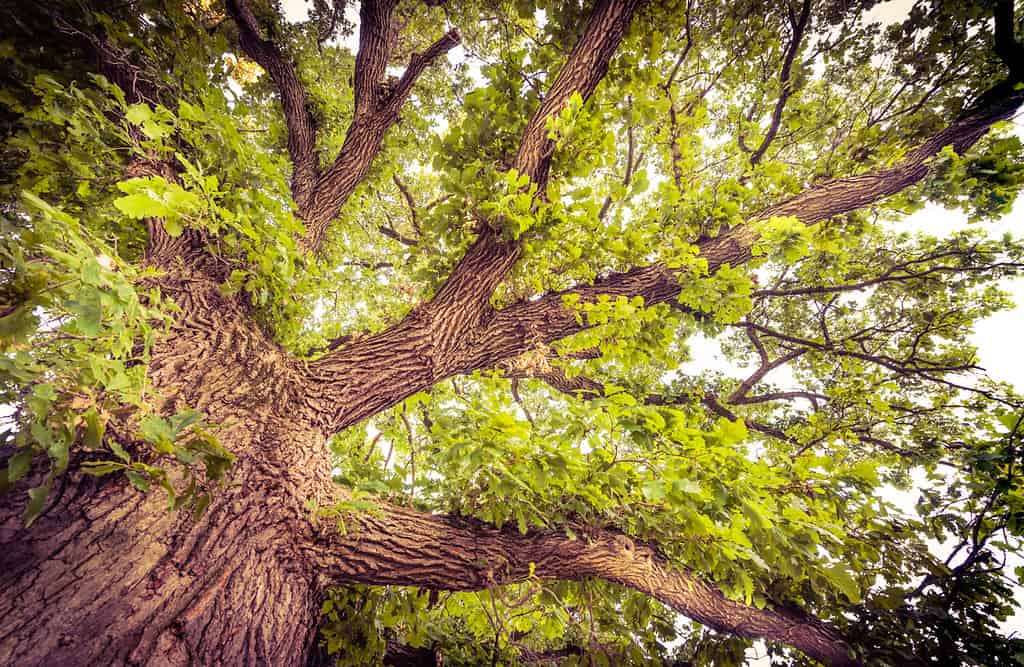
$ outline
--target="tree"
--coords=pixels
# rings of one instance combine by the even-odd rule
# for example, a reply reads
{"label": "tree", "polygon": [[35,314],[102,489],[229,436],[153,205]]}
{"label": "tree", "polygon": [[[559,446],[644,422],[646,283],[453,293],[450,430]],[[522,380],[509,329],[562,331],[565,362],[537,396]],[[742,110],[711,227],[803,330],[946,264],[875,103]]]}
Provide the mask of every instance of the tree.
{"label": "tree", "polygon": [[[1006,215],[1024,178],[1021,143],[1006,124],[1024,100],[1024,52],[1012,1],[916,2],[906,20],[883,28],[867,19],[873,0],[470,3],[363,0],[353,23],[342,2],[315,1],[307,21],[288,23],[274,2],[93,1],[4,6],[3,68],[2,399],[7,406],[0,503],[0,660],[6,664],[406,664],[623,663],[738,664],[754,638],[792,664],[1015,664],[1024,647],[997,627],[1015,609],[1005,564],[1024,531],[1020,396],[984,375],[968,338],[974,322],[1010,305],[998,282],[1023,266],[1024,243],[973,228],[946,238],[903,234],[891,223],[931,201],[984,221]],[[744,373],[680,371],[695,336],[716,339]],[[892,489],[914,490],[915,508],[896,505]],[[340,38],[357,33],[355,55]]]}

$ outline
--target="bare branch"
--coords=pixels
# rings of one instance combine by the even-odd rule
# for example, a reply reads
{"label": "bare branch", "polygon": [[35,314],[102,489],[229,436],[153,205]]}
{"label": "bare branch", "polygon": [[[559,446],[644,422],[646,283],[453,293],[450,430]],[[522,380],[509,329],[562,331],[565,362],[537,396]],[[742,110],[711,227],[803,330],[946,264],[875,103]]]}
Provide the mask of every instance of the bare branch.
{"label": "bare branch", "polygon": [[384,225],[379,225],[378,230],[384,235],[408,247],[413,247],[419,244],[417,240],[404,236],[392,227]]}
{"label": "bare branch", "polygon": [[240,30],[240,45],[245,52],[270,74],[280,94],[288,132],[288,147],[293,165],[292,192],[300,217],[306,222],[307,231],[301,242],[307,250],[315,250],[322,241],[330,222],[366,175],[379,150],[385,133],[398,119],[401,107],[408,98],[417,79],[425,69],[459,42],[459,33],[454,29],[435,42],[423,54],[414,54],[403,76],[390,88],[386,85],[385,75],[394,40],[391,20],[396,0],[365,0],[360,7],[360,38],[353,79],[354,97],[354,118],[346,133],[342,149],[330,167],[321,174],[315,149],[316,131],[305,90],[298,78],[294,65],[290,63],[277,45],[261,36],[257,18],[245,0],[228,0],[227,7]]}
{"label": "bare branch", "polygon": [[[514,383],[520,378],[533,378],[538,379],[561,392],[579,399],[592,399],[606,396],[605,384],[580,374],[570,377],[563,368],[549,364],[546,359],[538,360],[532,359],[529,363],[521,365],[512,360],[499,366]],[[749,429],[799,447],[803,445],[779,429],[747,418],[742,419]],[[709,392],[696,397],[698,401],[713,413],[733,421],[740,419],[737,415],[720,402],[716,394]],[[693,399],[689,395],[673,398],[657,394],[644,397],[643,402],[649,405],[676,405],[688,402]],[[803,395],[808,392],[793,392]],[[750,399],[749,403],[759,402]]]}
{"label": "bare branch", "polygon": [[410,213],[410,219],[413,227],[418,235],[422,234],[419,221],[417,205],[413,196],[407,185],[401,179],[396,172],[391,178],[407,203]]}
{"label": "bare branch", "polygon": [[460,43],[461,37],[457,30],[453,29],[436,41],[422,54],[412,54],[409,64],[387,101],[387,105],[393,113],[397,113],[402,104],[406,101],[417,79],[429,65]]}

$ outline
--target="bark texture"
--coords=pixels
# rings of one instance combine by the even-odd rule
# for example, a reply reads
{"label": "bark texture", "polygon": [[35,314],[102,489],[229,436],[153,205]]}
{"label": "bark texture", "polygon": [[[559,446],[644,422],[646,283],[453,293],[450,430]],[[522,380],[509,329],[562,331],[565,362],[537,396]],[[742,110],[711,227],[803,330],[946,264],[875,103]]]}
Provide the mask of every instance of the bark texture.
{"label": "bark texture", "polygon": [[170,513],[162,492],[140,493],[118,475],[97,480],[76,472],[69,475],[44,515],[28,530],[20,519],[22,493],[15,491],[0,498],[0,584],[5,592],[0,604],[0,663],[14,665],[69,665],[302,664],[318,625],[320,580],[297,544],[310,535],[306,499],[328,500],[333,492],[324,433],[294,418],[298,395],[294,363],[254,325],[242,306],[222,296],[216,279],[208,275],[202,262],[192,262],[188,234],[174,240],[155,230],[149,262],[175,268],[159,280],[160,288],[182,308],[178,322],[154,349],[148,377],[170,411],[186,404],[203,411],[210,422],[224,425],[216,435],[238,458],[226,488],[220,489],[198,523],[186,512]]}

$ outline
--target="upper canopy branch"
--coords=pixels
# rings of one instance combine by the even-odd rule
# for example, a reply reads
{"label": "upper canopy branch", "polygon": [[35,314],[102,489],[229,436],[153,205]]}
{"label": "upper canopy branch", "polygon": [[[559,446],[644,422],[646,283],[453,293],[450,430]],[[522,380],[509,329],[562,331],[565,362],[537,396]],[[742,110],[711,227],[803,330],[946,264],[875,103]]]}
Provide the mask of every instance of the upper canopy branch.
{"label": "upper canopy branch", "polygon": [[539,107],[525,128],[513,165],[520,174],[526,174],[543,191],[555,142],[548,137],[547,123],[567,106],[572,95],[577,93],[585,100],[591,96],[606,73],[611,59],[625,34],[640,0],[599,0],[594,7],[583,32]]}
{"label": "upper canopy branch", "polygon": [[833,628],[799,610],[787,608],[761,609],[730,599],[694,572],[669,566],[655,547],[638,543],[621,533],[577,527],[583,538],[571,539],[562,531],[531,532],[525,535],[508,530],[499,530],[476,521],[429,514],[408,508],[382,504],[375,511],[344,515],[349,537],[340,536],[332,522],[325,525],[310,548],[324,575],[337,582],[377,585],[411,585],[434,590],[475,591],[527,580],[531,575],[543,579],[578,581],[588,577],[601,578],[647,594],[709,628],[748,638],[764,638],[793,646],[814,659],[833,665],[854,665],[848,642]]}
{"label": "upper canopy branch", "polygon": [[749,164],[754,165],[759,163],[776,137],[781,127],[782,117],[785,107],[795,88],[794,82],[792,78],[792,66],[799,50],[809,21],[811,9],[811,0],[803,0],[801,11],[798,17],[793,14],[791,6],[787,5],[789,10],[792,36],[784,58],[779,77],[780,93],[773,111],[769,128],[762,141],[749,158]]}
{"label": "upper canopy branch", "polygon": [[315,151],[316,133],[315,123],[309,109],[306,91],[298,77],[294,66],[275,43],[262,37],[258,21],[251,8],[245,0],[227,0],[226,7],[239,28],[239,42],[242,50],[269,74],[279,92],[288,133],[288,148],[293,167],[291,188],[293,197],[300,211],[308,204],[319,177],[317,156]]}
{"label": "upper canopy branch", "polygon": [[[547,122],[565,108],[574,94],[578,94],[585,100],[591,96],[607,71],[609,63],[625,34],[639,0],[599,0],[594,7],[583,32],[537,110],[527,124],[512,166],[518,173],[528,175],[543,193],[555,144],[548,136]],[[491,296],[519,258],[521,246],[518,242],[504,240],[499,232],[486,226],[477,240],[454,269],[429,306],[439,316],[454,322],[452,329],[459,328],[456,318],[468,327],[476,327],[489,313]],[[461,344],[463,336],[454,336],[454,343]]]}
{"label": "upper canopy branch", "polygon": [[[486,325],[492,316],[490,297],[520,256],[520,243],[503,239],[499,231],[486,226],[430,302],[415,308],[402,322],[374,337],[333,352],[310,365],[311,381],[330,399],[332,414],[322,415],[325,426],[331,430],[350,424],[446,377],[471,369],[476,352],[486,346]],[[574,92],[588,99],[607,70],[608,63],[624,35],[639,0],[600,0],[593,10],[583,33],[536,113],[527,125],[514,165],[519,172],[529,174],[535,183],[544,180],[554,145],[547,137],[547,120],[565,108]],[[324,198],[352,190],[370,164],[358,155],[384,132],[379,125],[356,117],[340,156],[325,178]],[[364,365],[378,348],[393,350],[398,346],[416,350],[408,364],[390,364],[383,374],[395,373],[400,392],[386,397],[353,395],[349,386],[353,359]],[[307,239],[314,247],[330,217],[318,219],[324,226],[310,225]],[[338,166],[345,162],[355,162],[350,166]],[[501,355],[496,361],[515,355]]]}
{"label": "upper canopy branch", "polygon": [[[590,327],[575,309],[564,307],[564,296],[577,295],[581,303],[596,301],[600,295],[642,297],[647,305],[676,302],[680,289],[678,272],[660,263],[606,276],[595,283],[524,300],[494,312],[488,300],[519,256],[519,243],[502,240],[497,232],[485,230],[430,302],[414,309],[405,319],[392,328],[335,351],[308,365],[310,386],[317,387],[318,422],[332,432],[387,407],[450,376],[498,366],[502,362]],[[948,145],[961,154],[980,139],[994,123],[1010,118],[1024,101],[1024,92],[1009,81],[997,85],[978,98],[980,102],[893,165],[824,183],[750,216],[751,222],[789,214],[808,225],[873,204],[920,181],[928,172],[928,160]],[[735,266],[749,261],[759,235],[753,225],[743,223],[714,238],[698,241],[699,255],[707,260],[710,274],[726,263]],[[379,374],[381,392],[356,391],[351,368],[355,360],[370,372],[376,350],[409,350],[409,358],[373,370]],[[600,3],[590,21],[603,26],[616,11],[612,2]],[[599,29],[587,26],[581,39],[601,40]],[[566,64],[566,73],[578,68]],[[589,76],[580,80],[597,83]]]}
{"label": "upper canopy branch", "polygon": [[[331,221],[367,174],[381,146],[386,131],[398,120],[401,107],[407,99],[416,80],[429,65],[460,42],[458,30],[451,30],[435,42],[423,54],[414,54],[406,71],[389,93],[383,81],[364,72],[355,82],[357,92],[355,115],[349,127],[341,150],[332,164],[322,175],[310,204],[302,213],[307,229],[303,242],[307,249],[314,250],[321,244]],[[387,54],[378,51],[387,47],[386,39],[376,37],[361,39],[360,54],[357,58],[356,71],[360,72],[360,63],[367,67],[370,73],[383,72],[380,66],[381,57],[386,64]],[[380,19],[361,24],[361,35],[379,30]],[[376,3],[364,1],[361,15],[366,14],[366,8]],[[390,7],[385,3],[384,9],[390,23]],[[376,81],[372,86],[367,85],[370,80]]]}
{"label": "upper canopy branch", "polygon": [[411,93],[414,84],[427,67],[460,42],[460,34],[453,28],[421,53],[413,55],[405,72],[395,85],[389,87],[385,80],[386,68],[392,54],[395,40],[392,17],[396,0],[365,0],[360,6],[360,37],[353,78],[354,113],[341,150],[331,165],[321,172],[315,148],[316,131],[305,90],[293,67],[276,44],[261,37],[257,19],[244,0],[228,0],[228,8],[239,27],[241,48],[269,73],[280,94],[288,132],[288,146],[293,165],[292,192],[300,217],[306,222],[306,233],[301,242],[310,252],[319,247],[330,223],[367,173],[381,146],[384,134],[398,119],[401,108]]}

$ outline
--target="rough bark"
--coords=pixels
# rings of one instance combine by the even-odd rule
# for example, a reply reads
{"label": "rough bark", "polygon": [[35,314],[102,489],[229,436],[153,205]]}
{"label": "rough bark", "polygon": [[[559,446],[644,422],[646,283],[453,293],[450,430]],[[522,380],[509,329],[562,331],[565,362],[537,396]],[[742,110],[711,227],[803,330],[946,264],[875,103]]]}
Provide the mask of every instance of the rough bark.
{"label": "rough bark", "polygon": [[[179,270],[160,279],[160,288],[181,306],[180,320],[155,348],[148,375],[167,412],[187,405],[202,410],[209,422],[223,424],[216,435],[238,458],[226,487],[218,490],[201,520],[195,522],[188,511],[170,513],[162,491],[138,492],[119,475],[97,480],[73,471],[65,478],[45,514],[26,530],[20,518],[23,490],[16,489],[0,498],[0,663],[14,665],[183,664],[301,664],[314,636],[319,616],[320,580],[296,544],[311,534],[305,502],[310,498],[325,500],[331,492],[330,467],[323,433],[295,419],[297,395],[293,362],[253,324],[242,306],[221,296],[217,282],[198,270],[202,263],[174,261]],[[186,238],[173,239],[157,233],[151,260],[172,249],[187,261]]]}
{"label": "rough bark", "polygon": [[568,538],[564,532],[537,532],[524,535],[468,520],[433,516],[405,508],[381,504],[378,510],[345,517],[349,538],[326,532],[327,541],[317,545],[315,556],[321,570],[337,581],[378,585],[414,585],[430,589],[474,591],[525,580],[532,574],[542,579],[579,580],[595,576],[648,594],[708,627],[743,637],[772,639],[794,646],[811,657],[830,665],[854,665],[849,645],[837,631],[793,609],[758,609],[730,599],[691,571],[670,568],[652,546],[637,543],[625,535],[606,531],[594,532],[576,526],[581,538]]}
{"label": "rough bark", "polygon": [[316,632],[319,616],[319,590],[289,544],[291,531],[302,530],[302,504],[290,502],[295,490],[286,488],[263,468],[246,463],[231,478],[240,486],[219,496],[200,522],[194,524],[187,513],[170,514],[161,493],[140,494],[121,479],[95,480],[73,475],[54,503],[60,503],[28,530],[23,529],[13,495],[2,500],[0,534],[0,583],[5,591],[0,606],[0,663],[11,665],[72,665],[299,664]]}

